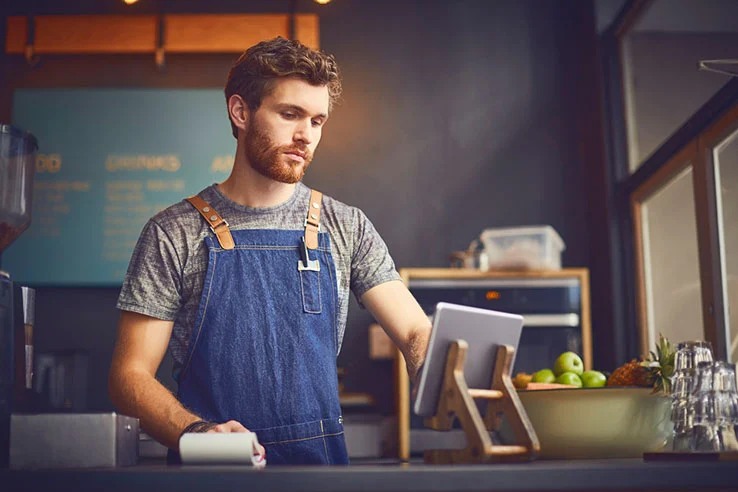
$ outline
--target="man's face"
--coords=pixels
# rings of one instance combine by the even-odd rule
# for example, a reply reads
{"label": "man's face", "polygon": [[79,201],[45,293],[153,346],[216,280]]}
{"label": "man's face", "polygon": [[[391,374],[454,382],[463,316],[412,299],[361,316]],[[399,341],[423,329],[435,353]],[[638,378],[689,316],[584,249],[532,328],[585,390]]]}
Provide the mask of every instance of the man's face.
{"label": "man's face", "polygon": [[329,99],[327,86],[313,86],[303,80],[295,78],[286,78],[276,81],[272,92],[263,98],[261,106],[250,115],[248,128],[245,135],[245,152],[247,160],[256,171],[273,180],[285,183],[296,183],[302,179],[321,137],[323,126],[328,117]]}

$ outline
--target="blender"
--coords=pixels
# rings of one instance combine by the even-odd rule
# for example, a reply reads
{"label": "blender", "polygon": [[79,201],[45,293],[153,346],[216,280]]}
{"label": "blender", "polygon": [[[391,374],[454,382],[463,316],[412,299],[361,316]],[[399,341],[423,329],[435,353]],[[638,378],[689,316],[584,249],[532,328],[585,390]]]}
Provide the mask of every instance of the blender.
{"label": "blender", "polygon": [[[14,284],[8,271],[0,270],[0,468],[9,466],[9,454],[10,415],[23,404],[24,396],[32,389],[33,367],[33,336],[35,293],[31,288]],[[30,226],[34,170],[36,165],[37,140],[32,134],[6,124],[0,124],[0,254]]]}

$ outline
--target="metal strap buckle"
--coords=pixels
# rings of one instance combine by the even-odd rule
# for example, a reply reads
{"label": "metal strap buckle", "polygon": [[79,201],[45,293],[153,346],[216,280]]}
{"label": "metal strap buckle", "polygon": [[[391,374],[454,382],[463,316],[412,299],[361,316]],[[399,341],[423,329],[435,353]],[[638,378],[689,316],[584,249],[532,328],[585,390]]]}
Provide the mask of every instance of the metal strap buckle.
{"label": "metal strap buckle", "polygon": [[229,224],[226,219],[221,219],[224,221],[217,225],[217,227],[210,226],[211,231],[215,234],[217,235],[219,233],[215,230],[217,229],[222,227],[220,226],[226,226],[224,227],[229,228]]}
{"label": "metal strap buckle", "polygon": [[[307,218],[305,218],[304,221],[304,227],[307,227],[309,223]],[[321,230],[321,225],[319,222],[317,225],[318,232],[322,231]],[[314,224],[310,223],[310,225],[316,226]]]}

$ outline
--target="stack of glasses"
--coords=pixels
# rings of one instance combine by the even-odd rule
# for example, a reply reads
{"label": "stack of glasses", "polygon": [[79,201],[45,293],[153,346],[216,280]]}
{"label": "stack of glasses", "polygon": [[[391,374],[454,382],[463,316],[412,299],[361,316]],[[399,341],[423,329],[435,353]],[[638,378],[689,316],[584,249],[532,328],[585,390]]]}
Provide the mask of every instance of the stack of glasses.
{"label": "stack of glasses", "polygon": [[692,451],[693,437],[693,425],[694,409],[689,400],[691,387],[694,382],[697,365],[701,362],[713,362],[713,356],[711,344],[703,341],[679,342],[674,361],[674,374],[672,380],[672,413],[671,418],[674,425],[674,431],[672,441],[670,446],[672,451],[687,452]]}
{"label": "stack of glasses", "polygon": [[667,450],[679,452],[705,452],[738,451],[738,441],[736,437],[736,426],[738,426],[738,392],[736,388],[736,380],[735,365],[720,361],[714,361],[710,342],[697,341],[679,343],[675,357],[675,369],[672,381],[672,410],[671,419],[674,425],[674,430],[671,442],[667,446]]}
{"label": "stack of glasses", "polygon": [[697,452],[730,451],[738,451],[738,443],[736,437],[736,425],[738,425],[738,392],[736,388],[736,380],[735,365],[721,361],[714,362],[700,362],[697,368],[694,382],[689,396],[689,402],[693,409],[693,439],[692,450]]}

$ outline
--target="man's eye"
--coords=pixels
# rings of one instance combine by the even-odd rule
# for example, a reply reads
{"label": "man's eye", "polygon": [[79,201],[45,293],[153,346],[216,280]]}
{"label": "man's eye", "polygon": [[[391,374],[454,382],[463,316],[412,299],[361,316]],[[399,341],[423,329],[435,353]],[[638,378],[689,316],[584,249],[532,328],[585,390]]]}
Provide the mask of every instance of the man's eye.
{"label": "man's eye", "polygon": [[296,114],[288,112],[283,112],[282,115],[285,119],[294,119]]}
{"label": "man's eye", "polygon": [[312,120],[312,126],[315,127],[320,127],[322,125],[322,121],[316,120]]}

